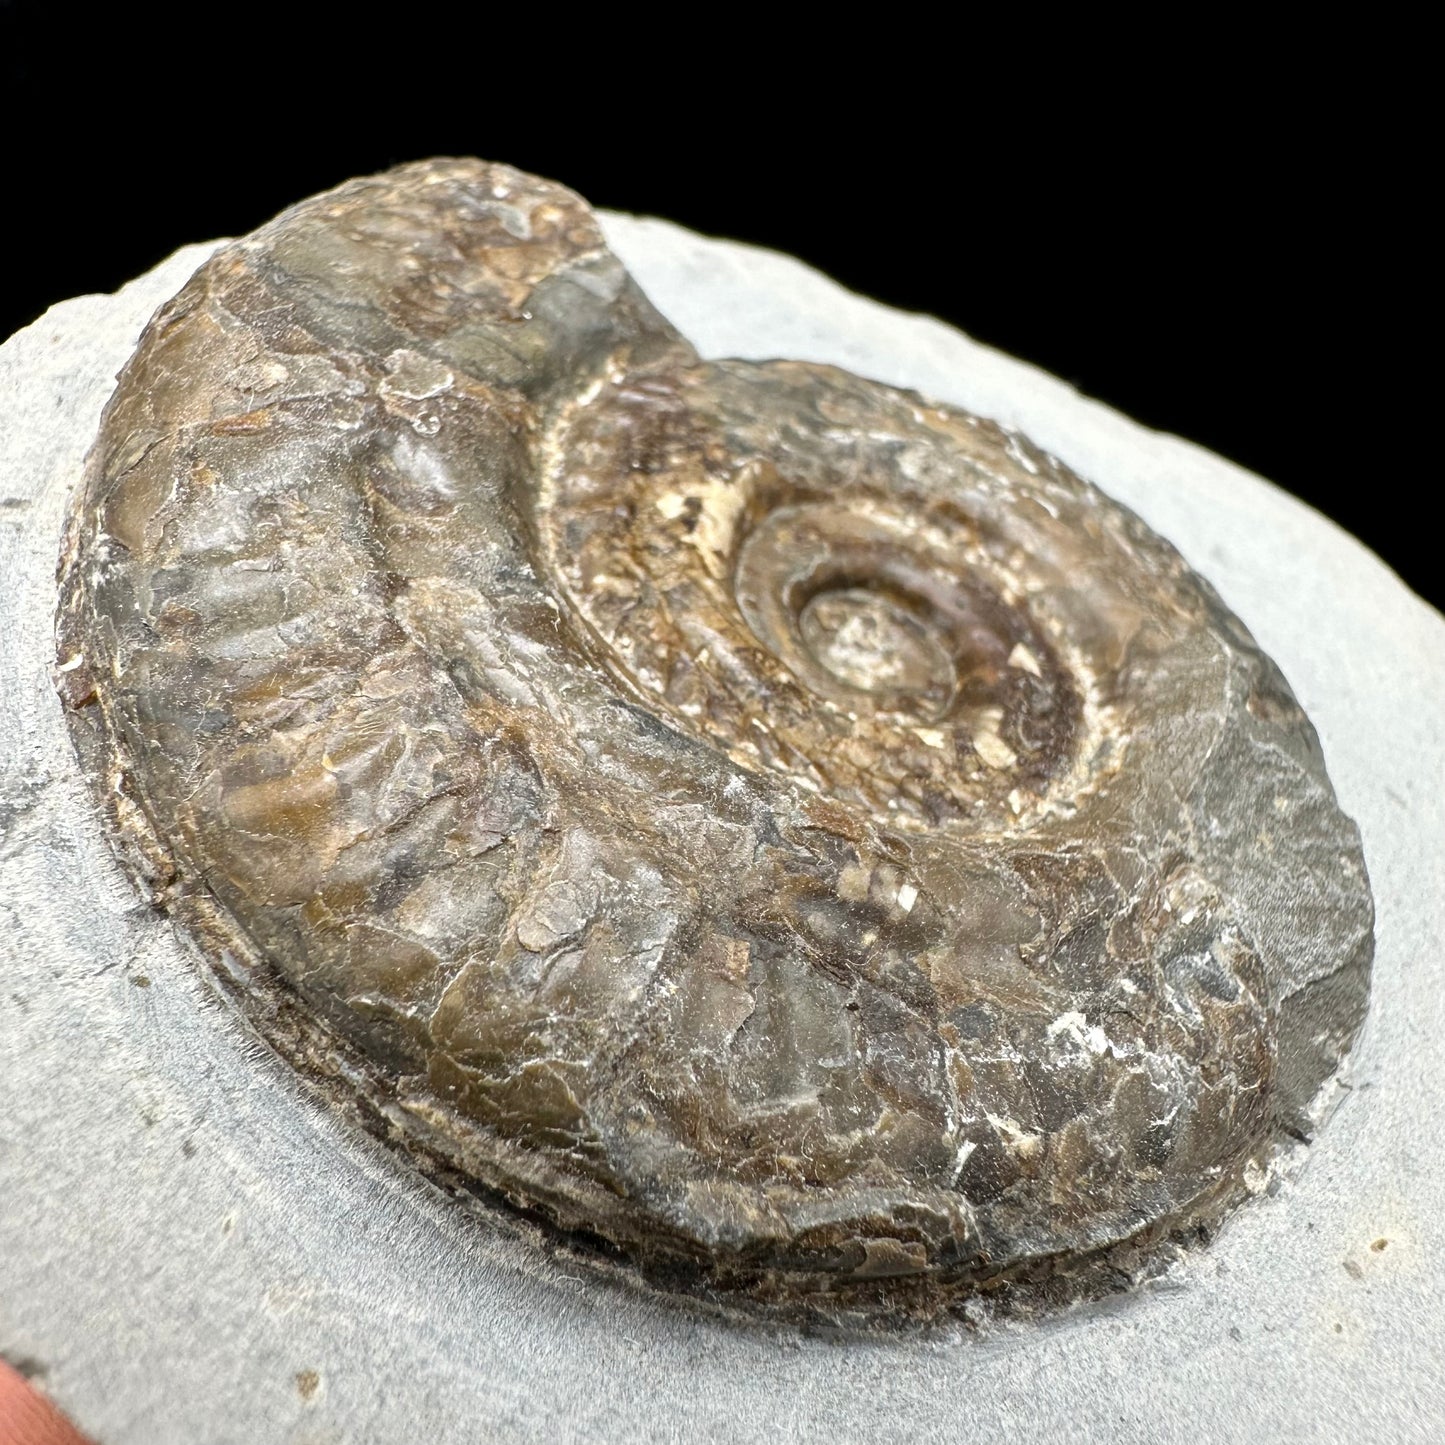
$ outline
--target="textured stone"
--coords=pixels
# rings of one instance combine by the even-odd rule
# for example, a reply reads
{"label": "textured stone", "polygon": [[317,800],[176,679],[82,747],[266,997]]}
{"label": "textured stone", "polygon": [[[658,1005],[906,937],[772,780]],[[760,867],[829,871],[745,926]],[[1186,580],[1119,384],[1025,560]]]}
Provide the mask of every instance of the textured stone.
{"label": "textured stone", "polygon": [[819,1311],[931,1312],[969,1288],[1061,1273],[1091,1287],[1126,1246],[1212,1222],[1286,1135],[1301,1135],[1363,1017],[1372,944],[1370,900],[1356,833],[1335,805],[1312,730],[1280,675],[1206,584],[1136,518],[1012,431],[812,363],[704,363],[636,289],[575,196],[503,167],[447,161],[350,184],[217,254],[149,327],[107,411],[70,536],[59,679],[131,867],[198,934],[262,1032],[306,1071],[342,1079],[416,1151],[630,1252],[651,1272]]}
{"label": "textured stone", "polygon": [[[53,682],[54,560],[63,519],[106,400],[153,309],[177,292],[215,246],[188,247],[114,296],[75,297],[0,346],[0,1098],[0,1355],[35,1376],[103,1445],[228,1445],[236,1439],[627,1440],[937,1441],[1015,1439],[1103,1442],[1434,1441],[1445,1402],[1442,1320],[1445,1194],[1431,1123],[1445,1110],[1445,968],[1438,945],[1438,900],[1445,895],[1445,623],[1359,543],[1279,489],[1188,442],[1154,432],[944,325],[855,296],[788,256],[696,236],[664,221],[602,213],[604,235],[654,302],[706,356],[805,357],[922,390],[1016,426],[1130,506],[1202,568],[1283,671],[1317,727],[1342,804],[1360,824],[1379,918],[1368,1017],[1347,1069],[1348,1099],[1311,1144],[1283,1154],[1208,1249],[1185,1250],[1163,1277],[1138,1291],[1015,1328],[972,1301],[962,1324],[915,1336],[822,1339],[701,1314],[651,1290],[605,1288],[512,1212],[448,1193],[333,1107],[216,999],[185,932],[142,902],[116,862],[85,791]],[[1320,412],[1349,415],[1346,374]],[[309,1371],[320,1385],[304,1399],[296,1377]]]}

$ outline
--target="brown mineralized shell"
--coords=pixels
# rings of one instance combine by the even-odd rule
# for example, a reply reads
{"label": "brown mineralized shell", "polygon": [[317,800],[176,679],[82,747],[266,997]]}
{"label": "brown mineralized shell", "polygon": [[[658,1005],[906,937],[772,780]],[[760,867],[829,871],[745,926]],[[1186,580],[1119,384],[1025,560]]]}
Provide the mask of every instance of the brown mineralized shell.
{"label": "brown mineralized shell", "polygon": [[1090,1261],[1215,1220],[1284,1134],[1302,1135],[1363,1018],[1372,948],[1372,909],[1356,830],[1336,806],[1312,729],[1276,669],[1208,586],[1134,516],[1018,436],[965,413],[821,365],[700,361],[610,255],[587,205],[555,184],[480,161],[433,161],[344,185],[218,252],[148,328],[105,414],[67,544],[61,624],[61,684],[126,857],[193,931],[263,1032],[305,1071],[340,1077],[405,1145],[664,1275],[779,1303],[929,1313],[981,1285],[1089,1275]]}

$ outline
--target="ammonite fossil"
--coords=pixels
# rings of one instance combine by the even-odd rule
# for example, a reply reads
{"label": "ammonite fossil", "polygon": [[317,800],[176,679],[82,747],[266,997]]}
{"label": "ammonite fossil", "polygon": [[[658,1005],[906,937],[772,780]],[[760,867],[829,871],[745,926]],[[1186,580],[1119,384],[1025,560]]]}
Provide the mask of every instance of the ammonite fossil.
{"label": "ammonite fossil", "polygon": [[973,416],[821,365],[702,361],[634,286],[576,195],[500,165],[438,160],[343,185],[217,253],[149,326],[105,414],[67,545],[59,669],[78,737],[134,869],[185,922],[261,1030],[305,1071],[340,1079],[404,1145],[669,1277],[767,1298],[930,1311],[978,1287],[1086,1274],[1091,1260],[1216,1219],[1285,1135],[1301,1135],[1362,1020],[1372,946],[1371,904],[1355,827],[1337,809],[1312,729],[1279,673],[1205,582],[1135,517],[1020,437]]}

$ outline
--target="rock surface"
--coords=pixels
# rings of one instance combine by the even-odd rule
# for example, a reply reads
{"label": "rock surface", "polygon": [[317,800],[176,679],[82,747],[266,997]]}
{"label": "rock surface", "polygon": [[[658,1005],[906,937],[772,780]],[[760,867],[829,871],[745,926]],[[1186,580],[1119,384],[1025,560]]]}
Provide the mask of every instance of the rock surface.
{"label": "rock surface", "polygon": [[1210,1224],[1284,1132],[1299,1136],[1363,1019],[1374,937],[1359,836],[1335,804],[1314,733],[1277,670],[1172,547],[1022,437],[962,412],[813,363],[704,362],[627,277],[583,202],[557,185],[479,161],[414,164],[312,199],[212,258],[150,325],[107,410],[77,505],[61,640],[60,681],[124,848],[161,902],[196,929],[260,1027],[302,1067],[358,1079],[374,1117],[493,1188],[626,1249],[646,1268],[842,1319],[866,1310],[928,1314],[968,1286],[1068,1272],[1115,1244]]}
{"label": "rock surface", "polygon": [[194,248],[113,298],[82,298],[55,310],[0,351],[0,522],[1,692],[0,1003],[0,1352],[29,1369],[102,1442],[225,1441],[242,1421],[253,1438],[615,1439],[1195,1439],[1430,1440],[1445,1401],[1439,1342],[1445,1277],[1437,1222],[1445,1210],[1431,1123],[1444,1106],[1445,985],[1436,942],[1445,787],[1445,627],[1359,545],[1287,497],[1183,442],[1152,434],[932,322],[876,308],[782,257],[694,238],[662,223],[605,216],[607,237],[658,305],[705,355],[799,356],[910,385],[1018,427],[1142,514],[1200,565],[1286,673],[1317,724],[1343,804],[1361,823],[1379,910],[1375,990],[1349,1101],[1309,1150],[1309,1167],[1236,1216],[1221,1238],[1125,1305],[933,1341],[842,1345],[737,1328],[586,1279],[499,1219],[486,1228],[326,1109],[210,1000],[194,961],[115,867],[76,768],[52,684],[53,562],[65,507],[104,400],[152,308],[177,291],[205,252]]}

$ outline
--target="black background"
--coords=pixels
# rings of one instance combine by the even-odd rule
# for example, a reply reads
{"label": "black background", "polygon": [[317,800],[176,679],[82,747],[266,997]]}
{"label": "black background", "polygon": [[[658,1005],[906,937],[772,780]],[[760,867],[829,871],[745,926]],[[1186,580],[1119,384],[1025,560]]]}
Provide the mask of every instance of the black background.
{"label": "black background", "polygon": [[13,256],[0,297],[0,336],[72,293],[112,289],[188,241],[246,232],[295,200],[356,174],[432,153],[482,154],[564,181],[599,206],[644,212],[793,253],[866,295],[943,317],[979,339],[1037,363],[1150,425],[1180,433],[1273,479],[1354,531],[1427,598],[1445,602],[1429,505],[1437,480],[1422,382],[1436,362],[1425,280],[1429,175],[1415,142],[1425,123],[1410,70],[1423,39],[1385,27],[1266,36],[1258,26],[1172,12],[1173,36],[1148,19],[1109,29],[1094,15],[1064,27],[1045,12],[1013,11],[1001,31],[972,11],[871,13],[863,27],[840,10],[799,13],[805,43],[779,12],[669,11],[628,26],[610,11],[463,12],[433,7],[187,10],[187,23],[169,28],[143,10],[0,0],[0,136],[4,137]]}

